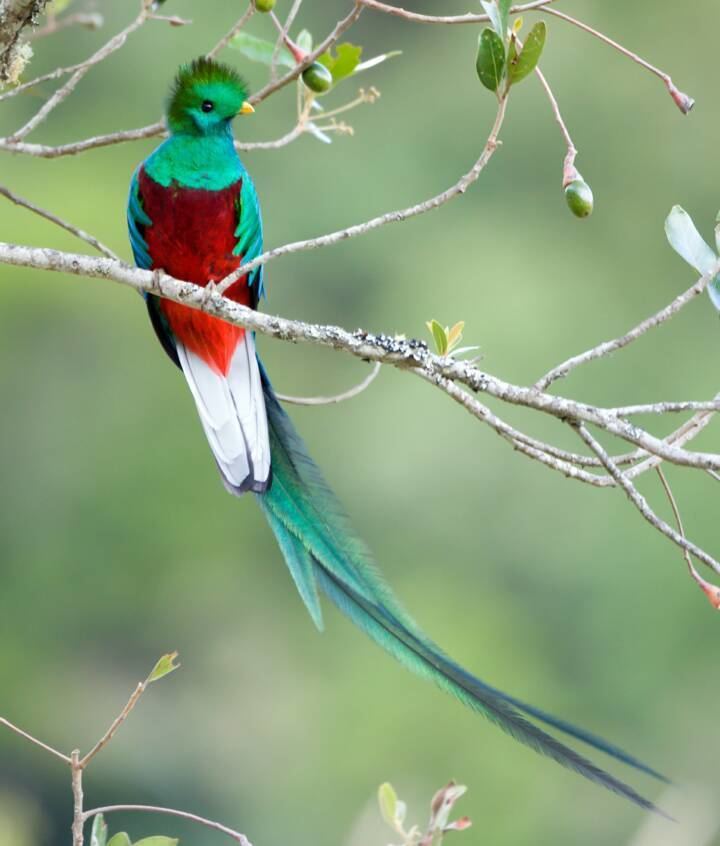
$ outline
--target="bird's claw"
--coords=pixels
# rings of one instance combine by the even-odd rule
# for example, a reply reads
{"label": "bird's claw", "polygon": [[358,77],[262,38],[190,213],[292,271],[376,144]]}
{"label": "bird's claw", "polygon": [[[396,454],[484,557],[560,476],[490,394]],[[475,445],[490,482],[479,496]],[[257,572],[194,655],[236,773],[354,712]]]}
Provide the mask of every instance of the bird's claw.
{"label": "bird's claw", "polygon": [[210,279],[205,286],[203,296],[201,301],[202,307],[206,307],[212,297],[216,293],[217,287],[216,282]]}
{"label": "bird's claw", "polygon": [[162,294],[162,277],[164,272],[161,268],[157,268],[152,270],[152,291],[158,294]]}

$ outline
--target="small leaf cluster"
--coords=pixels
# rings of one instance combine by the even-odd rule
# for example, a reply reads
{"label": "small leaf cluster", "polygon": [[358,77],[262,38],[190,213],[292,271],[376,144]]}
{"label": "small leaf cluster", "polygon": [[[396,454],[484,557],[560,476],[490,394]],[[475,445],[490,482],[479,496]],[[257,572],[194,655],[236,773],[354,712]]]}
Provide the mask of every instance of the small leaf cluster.
{"label": "small leaf cluster", "polygon": [[94,818],[90,840],[90,846],[178,846],[179,840],[163,836],[153,836],[141,839],[133,844],[126,832],[121,832],[114,835],[108,839],[108,827],[101,813]]}
{"label": "small leaf cluster", "polygon": [[440,846],[445,833],[452,831],[462,831],[473,825],[467,816],[450,822],[449,817],[455,803],[468,789],[451,781],[447,785],[439,790],[431,801],[429,822],[424,833],[417,824],[406,830],[405,823],[407,812],[407,804],[399,799],[391,783],[383,783],[378,790],[378,800],[381,814],[386,823],[402,838],[402,846]]}
{"label": "small leaf cluster", "polygon": [[[697,229],[690,215],[681,206],[677,205],[672,208],[665,222],[665,230],[668,241],[674,250],[691,266],[701,275],[706,275],[714,271],[720,260],[717,254],[704,240]],[[708,286],[708,294],[715,308],[720,312],[720,275],[717,275]],[[716,220],[715,235],[716,247],[720,252],[720,213]]]}
{"label": "small leaf cluster", "polygon": [[481,0],[481,5],[490,19],[491,27],[484,28],[479,37],[476,61],[476,70],[481,83],[501,99],[505,97],[510,87],[526,78],[537,66],[545,45],[547,30],[545,22],[541,20],[532,27],[522,45],[518,35],[522,25],[522,18],[517,19],[512,28],[508,27],[511,0]]}
{"label": "small leaf cluster", "polygon": [[455,349],[462,339],[465,322],[461,321],[456,322],[452,327],[442,326],[437,320],[433,319],[425,323],[433,338],[438,354],[443,355],[450,355]]}

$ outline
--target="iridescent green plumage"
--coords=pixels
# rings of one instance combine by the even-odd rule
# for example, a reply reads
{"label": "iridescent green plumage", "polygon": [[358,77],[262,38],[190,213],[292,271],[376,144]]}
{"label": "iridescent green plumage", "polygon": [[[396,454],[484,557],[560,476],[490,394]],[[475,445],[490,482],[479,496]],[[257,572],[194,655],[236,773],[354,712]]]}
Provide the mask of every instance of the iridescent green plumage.
{"label": "iridescent green plumage", "polygon": [[265,400],[269,423],[273,473],[273,483],[269,491],[256,497],[274,532],[299,591],[316,625],[323,629],[318,589],[378,644],[410,670],[436,684],[472,709],[484,715],[511,736],[564,766],[648,809],[657,810],[651,802],[527,720],[523,712],[636,768],[662,780],[663,776],[606,741],[487,685],[459,666],[425,635],[400,604],[378,572],[367,548],[355,534],[345,513],[274,395],[267,377],[263,372]]}

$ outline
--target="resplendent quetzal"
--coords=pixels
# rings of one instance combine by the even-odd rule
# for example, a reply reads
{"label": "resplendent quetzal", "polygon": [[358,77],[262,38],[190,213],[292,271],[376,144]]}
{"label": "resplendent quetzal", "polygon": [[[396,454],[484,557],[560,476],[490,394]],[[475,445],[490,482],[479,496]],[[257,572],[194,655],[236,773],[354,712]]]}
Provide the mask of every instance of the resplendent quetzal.
{"label": "resplendent quetzal", "polygon": [[[252,490],[271,527],[300,594],[317,628],[323,627],[319,596],[320,590],[377,643],[409,669],[434,682],[518,740],[568,768],[648,809],[656,806],[529,721],[528,716],[662,780],[658,773],[604,740],[487,685],[454,662],[427,637],[404,610],[376,570],[368,549],[355,535],[347,517],[277,399],[256,354],[254,335],[202,312],[165,299],[146,296],[151,322],[166,352],[185,375],[226,489],[236,495]],[[234,117],[251,113],[245,84],[232,68],[201,57],[179,69],[166,107],[169,136],[139,167],[132,178],[128,209],[129,232],[136,264],[145,269],[162,269],[170,275],[202,286],[222,279],[241,264],[263,253],[261,212],[255,188],[235,149],[231,126]],[[258,267],[232,285],[225,295],[254,309],[263,291],[263,266]]]}

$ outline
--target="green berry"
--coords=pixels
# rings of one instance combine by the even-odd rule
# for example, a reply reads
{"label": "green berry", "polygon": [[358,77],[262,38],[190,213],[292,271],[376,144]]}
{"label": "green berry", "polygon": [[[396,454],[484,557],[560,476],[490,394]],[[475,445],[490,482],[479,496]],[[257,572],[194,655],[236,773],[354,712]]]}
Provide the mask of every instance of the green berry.
{"label": "green berry", "polygon": [[594,204],[593,192],[588,184],[583,179],[575,179],[568,184],[565,188],[565,195],[568,206],[574,215],[579,218],[583,218],[587,217],[592,213]]}
{"label": "green berry", "polygon": [[302,76],[303,81],[308,88],[312,91],[319,94],[327,92],[331,87],[333,80],[331,72],[322,64],[318,62],[314,62],[307,68],[303,71]]}
{"label": "green berry", "polygon": [[255,0],[255,6],[256,10],[262,13],[267,13],[272,11],[275,6],[276,0]]}

